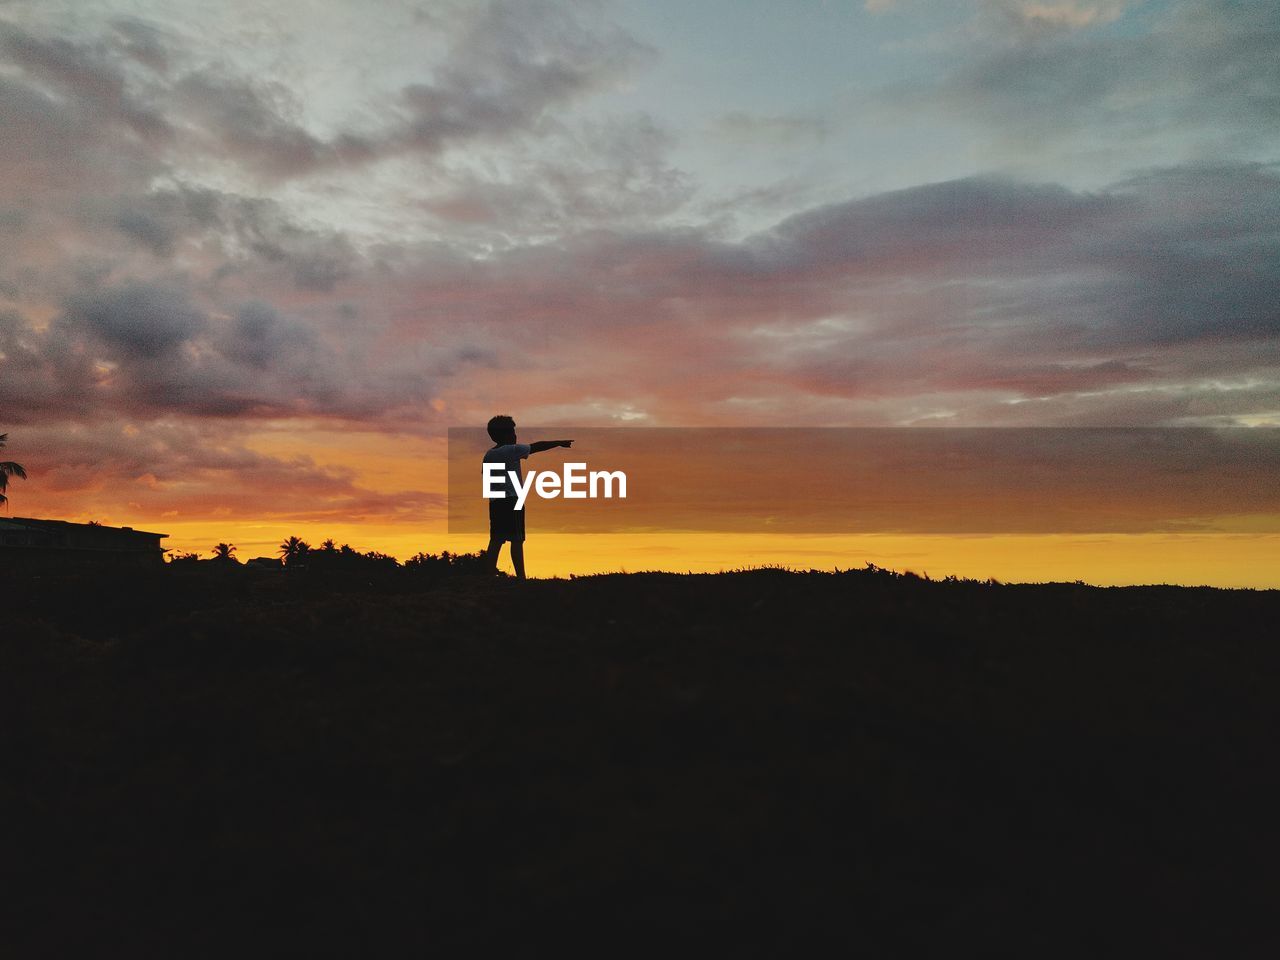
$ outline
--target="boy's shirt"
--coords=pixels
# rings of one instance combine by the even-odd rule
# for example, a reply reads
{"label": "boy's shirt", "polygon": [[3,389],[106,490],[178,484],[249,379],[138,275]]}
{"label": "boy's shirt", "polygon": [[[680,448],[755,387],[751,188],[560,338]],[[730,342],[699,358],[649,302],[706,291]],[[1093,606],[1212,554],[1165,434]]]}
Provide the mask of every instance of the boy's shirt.
{"label": "boy's shirt", "polygon": [[[508,503],[513,504],[517,496],[510,473],[515,472],[518,481],[522,483],[523,478],[520,460],[530,456],[530,448],[528,444],[516,443],[496,446],[486,451],[483,458],[483,463],[503,463],[503,491]],[[491,504],[495,504],[499,501],[490,500]]]}

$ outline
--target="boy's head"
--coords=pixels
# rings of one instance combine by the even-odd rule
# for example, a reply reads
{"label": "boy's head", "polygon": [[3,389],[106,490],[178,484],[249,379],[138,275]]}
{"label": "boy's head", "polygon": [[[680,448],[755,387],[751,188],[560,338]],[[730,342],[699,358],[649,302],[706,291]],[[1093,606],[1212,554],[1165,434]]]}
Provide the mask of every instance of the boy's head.
{"label": "boy's head", "polygon": [[515,423],[512,417],[504,415],[500,415],[492,417],[487,425],[487,430],[490,437],[496,444],[514,443],[516,439]]}

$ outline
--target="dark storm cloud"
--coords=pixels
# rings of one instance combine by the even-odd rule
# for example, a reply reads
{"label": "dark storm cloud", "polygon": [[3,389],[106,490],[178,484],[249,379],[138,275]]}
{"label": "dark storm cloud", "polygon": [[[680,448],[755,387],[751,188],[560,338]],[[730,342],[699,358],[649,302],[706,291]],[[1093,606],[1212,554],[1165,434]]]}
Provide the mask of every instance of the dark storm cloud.
{"label": "dark storm cloud", "polygon": [[224,331],[220,350],[227,358],[258,370],[267,370],[314,351],[318,345],[315,331],[299,323],[291,323],[282,319],[274,308],[263,302],[251,302],[241,307],[233,321]]}
{"label": "dark storm cloud", "polygon": [[991,270],[1025,258],[1029,252],[1043,255],[1078,230],[1120,213],[1125,201],[1117,197],[1080,195],[1055,185],[1034,185],[992,178],[973,178],[923,186],[815,209],[790,218],[753,244],[767,267],[789,264],[800,270],[819,270],[828,265],[845,265],[852,270],[882,271],[900,264],[927,270],[931,264],[944,269],[959,259],[972,266],[987,261]]}
{"label": "dark storm cloud", "polygon": [[1096,193],[1077,193],[1052,185],[1031,185],[995,179],[972,179],[921,187],[807,212],[748,242],[756,255],[755,268],[793,278],[804,276],[877,280],[932,278],[991,282],[977,305],[995,321],[1017,319],[1082,327],[1097,342],[1160,343],[1198,337],[1242,337],[1280,333],[1280,321],[1272,295],[1280,270],[1280,170],[1261,165],[1155,170]]}
{"label": "dark storm cloud", "polygon": [[[1280,277],[1280,168],[1257,165],[1245,167],[1212,167],[1157,171],[1119,185],[1116,192],[1131,198],[1132,219],[1118,223],[1107,233],[1081,245],[1081,261],[1086,265],[1123,274],[1123,327],[1116,335],[1133,341],[1145,335],[1158,343],[1205,337],[1273,336],[1280,332],[1280,310],[1274,293]],[[1112,304],[1099,304],[1099,315],[1114,309]]]}
{"label": "dark storm cloud", "polygon": [[37,330],[17,311],[1,311],[0,316],[0,405],[7,423],[26,424],[42,418],[86,415],[93,410],[91,386],[95,380],[91,359],[60,336]]}
{"label": "dark storm cloud", "polygon": [[272,201],[222,194],[217,203],[217,218],[224,237],[228,237],[259,259],[287,270],[297,289],[328,293],[357,269],[361,257],[342,233],[300,226]]}
{"label": "dark storm cloud", "polygon": [[56,328],[72,338],[82,336],[101,345],[105,356],[114,360],[154,359],[169,354],[203,330],[206,324],[205,316],[192,305],[184,292],[173,288],[140,283],[131,283],[117,289],[71,297]]}
{"label": "dark storm cloud", "polygon": [[453,339],[434,346],[380,344],[380,332],[354,327],[336,311],[329,323],[289,315],[262,301],[244,301],[228,315],[199,306],[179,283],[134,282],[94,288],[69,296],[60,314],[43,330],[16,311],[0,312],[0,403],[8,422],[24,424],[68,417],[93,419],[118,415],[141,418],[181,415],[201,418],[324,417],[358,421],[405,417],[420,419],[440,379],[493,360],[484,348]]}
{"label": "dark storm cloud", "polygon": [[174,247],[174,235],[169,226],[160,219],[141,211],[126,210],[119,213],[115,219],[114,224],[119,231],[144,246],[158,257],[167,257],[172,254]]}
{"label": "dark storm cloud", "polygon": [[91,110],[98,119],[122,123],[144,139],[156,139],[172,132],[168,121],[156,110],[139,100],[129,88],[125,73],[114,61],[113,52],[103,43],[81,43],[60,37],[40,37],[0,21],[0,54],[27,74]]}

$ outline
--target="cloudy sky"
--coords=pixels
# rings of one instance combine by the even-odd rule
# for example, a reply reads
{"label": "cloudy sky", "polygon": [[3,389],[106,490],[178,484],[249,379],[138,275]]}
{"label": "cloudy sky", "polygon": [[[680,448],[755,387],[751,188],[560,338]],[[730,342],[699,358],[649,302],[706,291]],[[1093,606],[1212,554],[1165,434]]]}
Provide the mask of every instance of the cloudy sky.
{"label": "cloudy sky", "polygon": [[222,529],[260,530],[264,542],[301,524],[355,524],[368,548],[430,528],[442,517],[444,429],[508,411],[525,423],[695,425],[1280,425],[1280,6],[1269,0],[604,0],[600,2],[349,0],[0,0],[0,430],[32,475],[10,487],[14,515],[94,518],[207,538]]}

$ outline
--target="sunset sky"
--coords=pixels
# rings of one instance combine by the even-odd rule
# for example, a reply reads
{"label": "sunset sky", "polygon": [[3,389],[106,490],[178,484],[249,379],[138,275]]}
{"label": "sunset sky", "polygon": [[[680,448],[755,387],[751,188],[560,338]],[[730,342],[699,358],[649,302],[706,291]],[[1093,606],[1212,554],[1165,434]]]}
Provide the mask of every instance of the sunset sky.
{"label": "sunset sky", "polygon": [[[204,553],[220,539],[262,556],[291,533],[395,554],[481,547],[445,532],[446,430],[509,412],[520,422],[590,426],[1280,426],[1280,5],[1270,0],[604,0],[597,2],[0,0],[0,432],[31,477],[11,483],[9,514],[122,524],[170,533],[165,545]],[[620,568],[718,569],[768,561],[815,567],[882,565],[1015,579],[1280,585],[1276,534],[926,538],[546,537],[531,523],[528,566],[535,576]]]}

